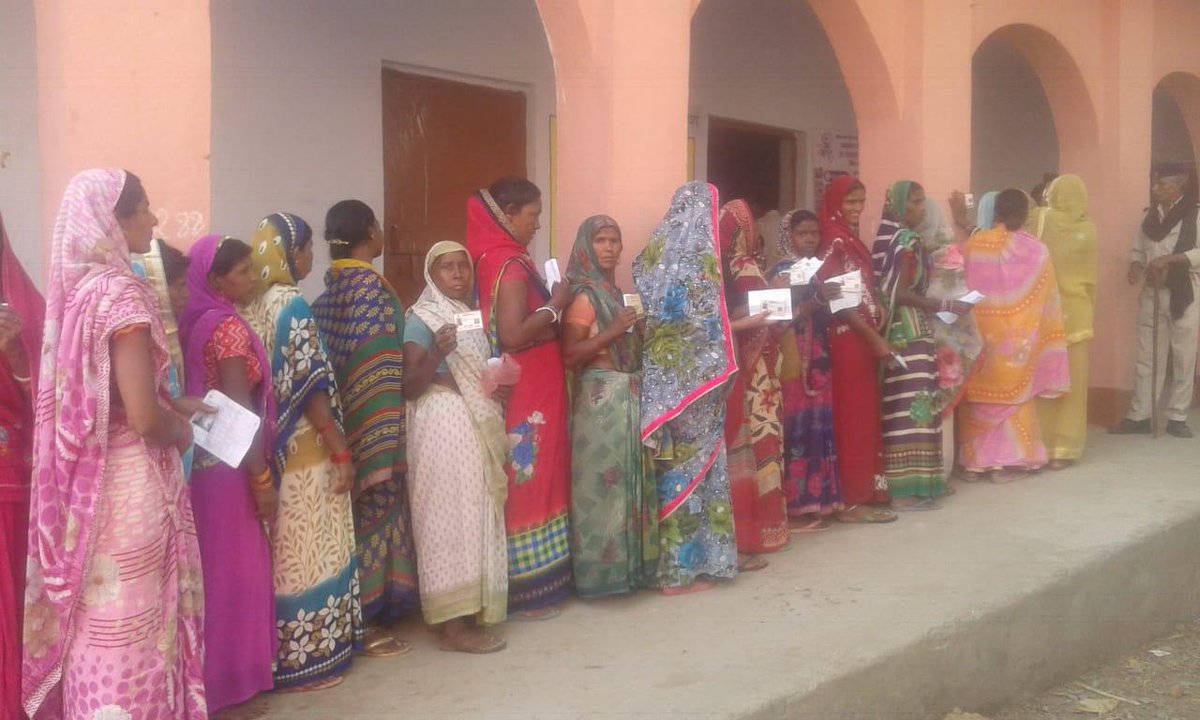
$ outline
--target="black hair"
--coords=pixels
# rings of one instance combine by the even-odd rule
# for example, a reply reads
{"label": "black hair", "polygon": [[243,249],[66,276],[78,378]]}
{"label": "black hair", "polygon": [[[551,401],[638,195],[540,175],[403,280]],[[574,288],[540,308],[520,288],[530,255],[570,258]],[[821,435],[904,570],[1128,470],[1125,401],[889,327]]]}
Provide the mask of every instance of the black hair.
{"label": "black hair", "polygon": [[1029,199],[1022,190],[1010,188],[1000,192],[995,199],[994,211],[995,219],[1002,223],[1010,230],[1015,230],[1021,228],[1028,216],[1029,210]]}
{"label": "black hair", "polygon": [[806,209],[799,209],[795,211],[790,220],[789,231],[794,231],[801,223],[809,221],[819,223],[819,217],[814,213]]}
{"label": "black hair", "polygon": [[125,170],[126,178],[120,194],[113,209],[115,217],[119,219],[126,219],[134,215],[141,201],[146,198],[146,193],[139,176]]}
{"label": "black hair", "polygon": [[237,264],[251,255],[251,247],[237,238],[226,237],[220,242],[209,271],[212,276],[222,277],[229,274]]}
{"label": "black hair", "polygon": [[330,245],[330,257],[335,260],[349,258],[353,248],[367,241],[370,236],[370,231],[377,221],[374,213],[370,207],[362,201],[352,199],[341,201],[333,205],[326,214],[324,238]]}
{"label": "black hair", "polygon": [[527,179],[514,176],[506,176],[495,181],[488,187],[488,192],[500,208],[505,211],[511,206],[515,205],[519,209],[541,199],[541,191],[535,184]]}
{"label": "black hair", "polygon": [[190,260],[186,255],[163,240],[156,240],[159,246],[165,278],[168,286],[186,278],[188,269],[190,265]]}

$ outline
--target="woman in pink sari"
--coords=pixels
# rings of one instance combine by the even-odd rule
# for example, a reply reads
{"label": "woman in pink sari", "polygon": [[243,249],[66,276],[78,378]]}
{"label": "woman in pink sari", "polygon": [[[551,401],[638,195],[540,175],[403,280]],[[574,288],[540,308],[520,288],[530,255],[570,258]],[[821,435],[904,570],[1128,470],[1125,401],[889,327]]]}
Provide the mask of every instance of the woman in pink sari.
{"label": "woman in pink sari", "polygon": [[185,416],[201,406],[193,400],[170,400],[169,352],[154,291],[133,273],[129,254],[149,250],[155,219],[139,179],[121,170],[90,170],[77,175],[68,185],[55,226],[36,412],[24,635],[23,704],[30,717],[201,720],[207,717],[202,671],[200,560],[179,451],[191,445],[191,431]]}
{"label": "woman in pink sari", "polygon": [[0,718],[20,718],[20,682],[22,605],[25,584],[33,421],[33,399],[36,395],[36,367],[32,365],[39,358],[44,318],[44,301],[16,258],[0,217],[0,318],[0,667],[6,670],[0,673]]}

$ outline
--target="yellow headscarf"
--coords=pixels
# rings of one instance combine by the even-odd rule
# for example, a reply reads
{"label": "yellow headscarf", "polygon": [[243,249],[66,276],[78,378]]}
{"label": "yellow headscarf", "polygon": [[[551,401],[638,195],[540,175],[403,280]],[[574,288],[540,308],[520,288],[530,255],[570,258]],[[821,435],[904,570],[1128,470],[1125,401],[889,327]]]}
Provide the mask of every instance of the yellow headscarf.
{"label": "yellow headscarf", "polygon": [[1069,344],[1093,338],[1093,315],[1098,264],[1098,243],[1095,225],[1088,217],[1088,201],[1086,188],[1080,176],[1070,174],[1060,176],[1053,181],[1046,192],[1049,204],[1039,216],[1038,235],[1048,249],[1054,266],[1062,300],[1065,332]]}

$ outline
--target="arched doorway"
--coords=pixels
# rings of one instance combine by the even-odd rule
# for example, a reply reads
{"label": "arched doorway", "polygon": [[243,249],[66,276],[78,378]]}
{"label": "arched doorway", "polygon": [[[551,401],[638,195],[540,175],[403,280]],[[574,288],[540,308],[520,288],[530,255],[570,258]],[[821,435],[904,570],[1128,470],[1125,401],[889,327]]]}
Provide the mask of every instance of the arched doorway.
{"label": "arched doorway", "polygon": [[854,106],[832,44],[811,4],[794,0],[761,0],[750,5],[742,0],[702,0],[692,19],[689,101],[689,134],[694,178],[715,183],[723,200],[741,197],[749,200],[759,217],[767,217],[760,223],[768,251],[774,253],[775,213],[798,207],[814,207],[827,181],[835,174],[858,172],[858,124]]}
{"label": "arched doorway", "polygon": [[1153,93],[1151,147],[1151,160],[1153,164],[1164,163],[1187,163],[1195,167],[1197,159],[1192,130],[1200,128],[1200,78],[1185,72],[1176,72],[1168,75],[1159,82]]}

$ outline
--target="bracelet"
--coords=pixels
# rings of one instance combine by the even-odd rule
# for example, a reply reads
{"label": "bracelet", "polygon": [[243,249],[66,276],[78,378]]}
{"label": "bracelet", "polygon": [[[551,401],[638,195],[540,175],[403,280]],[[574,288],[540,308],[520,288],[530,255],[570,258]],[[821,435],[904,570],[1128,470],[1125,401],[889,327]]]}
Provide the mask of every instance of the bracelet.
{"label": "bracelet", "polygon": [[267,490],[273,486],[273,480],[270,468],[269,467],[261,473],[253,478],[251,482],[252,488],[255,490]]}
{"label": "bracelet", "polygon": [[535,313],[544,311],[550,313],[552,320],[552,324],[557,324],[560,320],[560,313],[552,307],[548,305],[543,305],[535,310]]}
{"label": "bracelet", "polygon": [[334,464],[346,464],[352,462],[352,455],[351,450],[347,448],[347,449],[340,453],[331,456],[331,462]]}
{"label": "bracelet", "polygon": [[31,381],[31,376],[19,376],[14,373],[13,376],[13,380],[20,384],[29,384]]}

